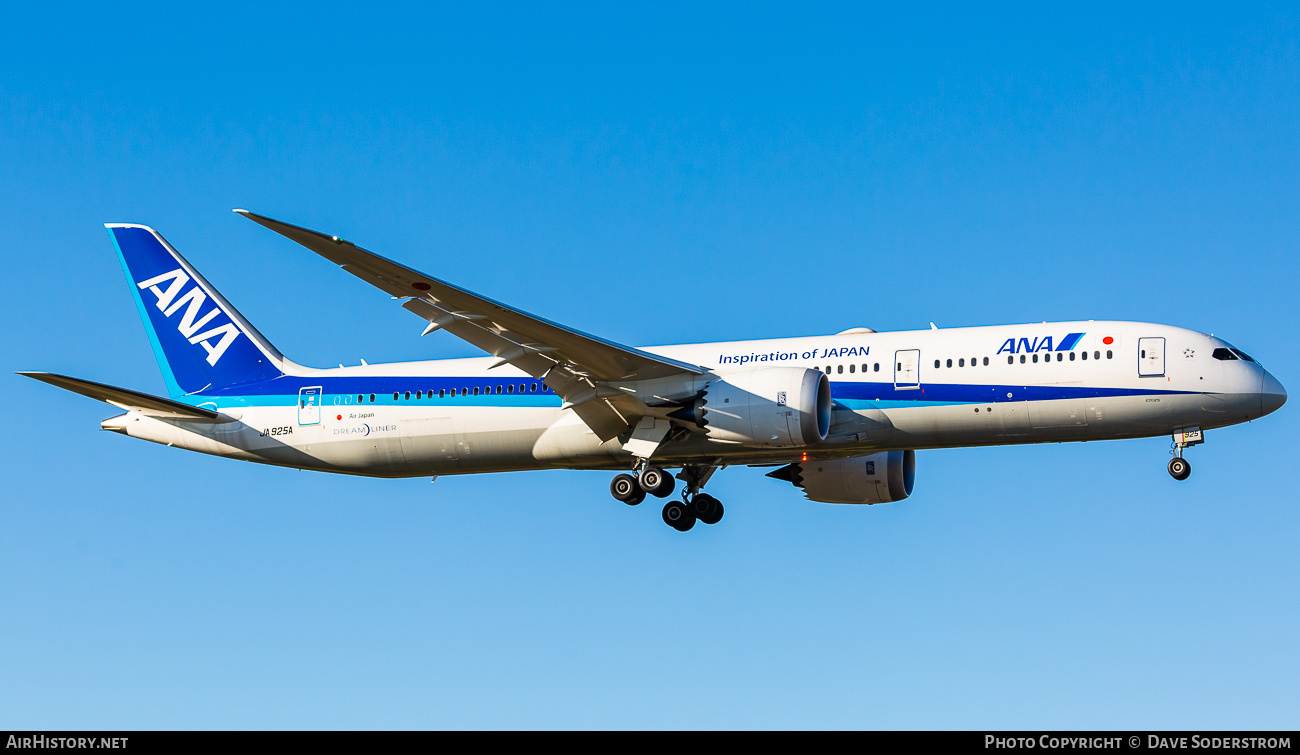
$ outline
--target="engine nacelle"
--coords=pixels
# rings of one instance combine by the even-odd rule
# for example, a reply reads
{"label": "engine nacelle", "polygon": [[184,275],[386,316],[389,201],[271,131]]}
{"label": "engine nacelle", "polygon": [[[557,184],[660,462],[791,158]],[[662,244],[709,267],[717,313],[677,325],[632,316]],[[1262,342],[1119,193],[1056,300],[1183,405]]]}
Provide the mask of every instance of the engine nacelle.
{"label": "engine nacelle", "polygon": [[717,376],[707,384],[701,397],[689,410],[689,419],[704,430],[711,440],[748,446],[769,447],[803,447],[825,440],[830,427],[832,402],[828,377],[820,371],[793,367],[769,367]]}
{"label": "engine nacelle", "polygon": [[865,456],[820,461],[809,461],[792,464],[770,473],[766,476],[788,481],[803,489],[808,500],[820,502],[848,504],[872,504],[898,501],[907,498],[913,490],[915,475],[915,451],[909,450],[882,452]]}

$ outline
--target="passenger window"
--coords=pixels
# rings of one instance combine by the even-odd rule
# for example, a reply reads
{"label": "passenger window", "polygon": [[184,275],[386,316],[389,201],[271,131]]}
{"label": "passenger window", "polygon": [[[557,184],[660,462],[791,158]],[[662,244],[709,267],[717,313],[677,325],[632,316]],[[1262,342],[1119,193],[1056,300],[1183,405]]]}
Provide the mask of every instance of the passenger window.
{"label": "passenger window", "polygon": [[480,387],[475,386],[473,390],[473,395],[477,396],[480,395]]}
{"label": "passenger window", "polygon": [[844,368],[842,364],[837,366],[837,374],[843,374]]}
{"label": "passenger window", "polygon": [[1086,351],[1083,351],[1081,355],[1082,360],[1086,361],[1088,359],[1088,355]]}
{"label": "passenger window", "polygon": [[358,395],[357,398],[357,404],[364,403],[364,395]]}
{"label": "passenger window", "polygon": [[950,368],[954,365],[952,365],[952,360],[947,358],[946,363],[946,367]]}
{"label": "passenger window", "polygon": [[416,399],[419,400],[421,399],[423,394],[422,391],[417,391],[416,394]]}
{"label": "passenger window", "polygon": [[983,365],[988,367],[989,363],[989,358],[984,356],[983,361]]}
{"label": "passenger window", "polygon": [[1101,358],[1100,351],[1095,351],[1094,354],[1094,360],[1098,360]]}
{"label": "passenger window", "polygon": [[[941,365],[941,361],[936,359],[934,363],[934,366],[937,370]],[[901,370],[901,366],[900,364],[900,368]]]}
{"label": "passenger window", "polygon": [[1025,364],[1026,362],[1026,356],[1022,353],[1019,360],[1021,364]]}
{"label": "passenger window", "polygon": [[832,373],[832,366],[828,365],[825,370],[826,374],[828,374],[828,375]]}
{"label": "passenger window", "polygon": [[514,384],[507,385],[507,394],[513,394],[514,392],[514,386]]}
{"label": "passenger window", "polygon": [[849,367],[849,371],[852,375],[855,371],[856,366],[854,364],[850,364]]}
{"label": "passenger window", "polygon": [[1032,362],[1036,364],[1039,360],[1038,354],[1034,353],[1033,355],[1032,353]]}
{"label": "passenger window", "polygon": [[1064,354],[1060,352],[1059,351],[1056,355],[1056,361],[1061,362],[1064,358]]}
{"label": "passenger window", "polygon": [[410,400],[411,396],[410,392],[406,391],[404,395],[404,399],[406,400]]}
{"label": "passenger window", "polygon": [[1076,360],[1076,356],[1075,352],[1071,351],[1069,357],[1070,361],[1074,361]]}
{"label": "passenger window", "polygon": [[530,385],[529,391],[532,392],[536,392],[537,388],[537,385],[538,384],[534,383]]}
{"label": "passenger window", "polygon": [[1108,359],[1112,359],[1113,357],[1113,352],[1109,349],[1106,353],[1106,358]]}
{"label": "passenger window", "polygon": [[446,393],[446,389],[439,389],[439,398],[444,398]]}
{"label": "passenger window", "polygon": [[875,372],[879,372],[880,367],[879,363],[874,363],[874,367],[873,371]]}
{"label": "passenger window", "polygon": [[1008,364],[1013,364],[1014,362],[1014,356],[1009,355],[1008,358]]}
{"label": "passenger window", "polygon": [[965,366],[965,362],[964,358],[958,360],[958,365],[959,367],[963,367]]}
{"label": "passenger window", "polygon": [[370,394],[370,402],[373,403],[376,401],[376,394]]}

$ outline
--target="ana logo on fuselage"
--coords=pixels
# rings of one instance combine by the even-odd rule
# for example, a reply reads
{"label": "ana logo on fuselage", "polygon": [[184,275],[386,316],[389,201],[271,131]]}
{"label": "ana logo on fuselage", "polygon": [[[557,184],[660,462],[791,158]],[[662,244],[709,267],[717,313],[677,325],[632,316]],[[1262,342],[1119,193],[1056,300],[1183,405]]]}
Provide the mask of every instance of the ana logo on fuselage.
{"label": "ana logo on fuselage", "polygon": [[[197,284],[183,294],[180,293],[190,281],[189,275],[179,268],[170,272],[164,273],[137,284],[139,290],[147,289],[157,297],[157,308],[168,318],[185,307],[176,329],[191,343],[199,345],[207,352],[207,361],[209,365],[215,366],[227,349],[241,333],[232,322],[198,332],[223,311],[215,306],[203,316],[198,314],[208,298]],[[166,283],[166,289],[161,288]]]}
{"label": "ana logo on fuselage", "polygon": [[1084,334],[1080,333],[1071,333],[1065,336],[1054,348],[1054,340],[1052,336],[1036,337],[1032,340],[1028,338],[1008,338],[1002,345],[996,354],[1007,353],[1034,353],[1042,351],[1070,351],[1075,347]]}

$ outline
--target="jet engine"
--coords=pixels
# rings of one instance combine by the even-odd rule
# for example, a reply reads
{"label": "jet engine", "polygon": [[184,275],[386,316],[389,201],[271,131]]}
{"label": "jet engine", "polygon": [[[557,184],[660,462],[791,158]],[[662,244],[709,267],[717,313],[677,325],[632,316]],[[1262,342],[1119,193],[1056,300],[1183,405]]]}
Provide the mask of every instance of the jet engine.
{"label": "jet engine", "polygon": [[915,475],[915,452],[909,449],[884,452],[863,456],[822,461],[807,461],[788,465],[766,475],[788,481],[802,489],[809,500],[820,502],[848,504],[872,504],[898,501],[907,498],[913,490]]}
{"label": "jet engine", "polygon": [[821,371],[792,367],[769,367],[721,375],[710,380],[694,403],[670,416],[693,423],[705,431],[710,439],[719,442],[761,447],[804,447],[824,440],[831,426],[831,400],[829,380]]}

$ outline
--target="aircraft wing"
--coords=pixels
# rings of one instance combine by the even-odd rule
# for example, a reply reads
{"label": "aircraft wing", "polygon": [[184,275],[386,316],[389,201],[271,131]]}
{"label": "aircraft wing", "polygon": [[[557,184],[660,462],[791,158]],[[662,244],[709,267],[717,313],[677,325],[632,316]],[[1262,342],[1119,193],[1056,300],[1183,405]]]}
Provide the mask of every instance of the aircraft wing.
{"label": "aircraft wing", "polygon": [[92,398],[99,400],[128,411],[134,411],[153,417],[169,419],[182,419],[192,421],[224,421],[228,419],[213,411],[192,406],[175,401],[143,393],[76,378],[51,373],[37,372],[18,372],[17,374],[25,376]]}
{"label": "aircraft wing", "polygon": [[493,301],[365,250],[348,241],[241,210],[236,212],[306,247],[395,298],[405,300],[403,307],[429,322],[425,334],[441,328],[499,358],[495,366],[508,363],[541,380],[565,400],[603,442],[635,426],[646,406],[608,383],[613,383],[706,373],[703,368],[648,353],[589,335]]}

